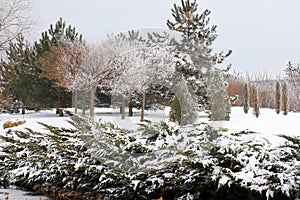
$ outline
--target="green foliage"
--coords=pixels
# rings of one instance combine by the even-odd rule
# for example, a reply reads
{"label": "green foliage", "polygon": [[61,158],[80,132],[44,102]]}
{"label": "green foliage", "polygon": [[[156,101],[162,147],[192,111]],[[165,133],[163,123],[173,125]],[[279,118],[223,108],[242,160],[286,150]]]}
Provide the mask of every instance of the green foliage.
{"label": "green foliage", "polygon": [[[197,13],[198,6],[196,1],[182,0],[180,5],[175,4],[171,11],[175,21],[168,20],[167,23],[169,29],[181,33],[181,39],[178,41],[174,39],[171,42],[174,47],[173,51],[177,52],[179,58],[183,59],[184,62],[177,64],[177,71],[184,76],[198,97],[198,102],[202,108],[208,108],[209,96],[207,89],[209,87],[208,83],[211,73],[212,68],[215,63],[220,63],[231,54],[231,50],[224,54],[222,51],[220,54],[212,55],[212,45],[217,37],[216,26],[209,26],[210,20],[209,16],[211,11],[207,10],[200,14]],[[189,58],[182,55],[187,54]]]}
{"label": "green foliage", "polygon": [[[140,132],[129,131],[118,128],[111,124],[90,123],[88,119],[73,114],[71,122],[75,128],[61,128],[41,123],[47,132],[39,133],[27,128],[26,132],[18,131],[11,131],[0,134],[1,143],[0,148],[0,184],[5,185],[13,184],[20,187],[32,189],[38,184],[43,188],[53,187],[46,193],[54,198],[59,194],[67,195],[75,191],[91,195],[90,199],[95,199],[99,194],[110,199],[152,199],[162,197],[166,199],[244,199],[267,199],[273,191],[273,199],[297,199],[300,194],[296,193],[299,189],[298,183],[299,171],[296,165],[291,165],[299,161],[298,153],[300,141],[298,137],[280,136],[287,139],[287,144],[270,150],[266,140],[255,137],[247,137],[253,132],[243,131],[234,135],[226,133],[215,133],[219,136],[212,140],[207,139],[209,128],[206,124],[201,124],[183,127],[179,127],[172,123],[159,123],[143,122],[144,131]],[[125,166],[127,161],[130,166],[138,164],[134,170],[129,170]],[[85,195],[76,199],[88,199]],[[131,155],[124,160],[126,153]],[[287,185],[289,192],[284,192]],[[118,161],[118,157],[123,159]],[[118,165],[122,165],[121,169]]]}
{"label": "green foliage", "polygon": [[245,83],[244,88],[244,98],[243,107],[244,113],[245,113],[247,114],[249,110],[249,88],[247,83]]}
{"label": "green foliage", "polygon": [[286,82],[284,82],[282,86],[282,110],[284,115],[287,115],[288,113],[289,108],[288,107],[288,91]]}
{"label": "green foliage", "polygon": [[25,107],[33,109],[38,110],[42,108],[47,108],[54,107],[54,104],[51,103],[55,97],[55,92],[51,86],[51,81],[39,77],[39,71],[36,67],[36,58],[33,50],[26,42],[24,37],[20,35],[17,39],[15,43],[11,42],[8,51],[7,50],[8,59],[7,63],[14,72],[14,75],[11,80],[11,91],[15,98],[22,101]]}
{"label": "green foliage", "polygon": [[275,107],[274,105],[275,109],[275,111],[278,115],[280,113],[281,103],[280,87],[280,85],[278,81],[277,80],[275,87]]}

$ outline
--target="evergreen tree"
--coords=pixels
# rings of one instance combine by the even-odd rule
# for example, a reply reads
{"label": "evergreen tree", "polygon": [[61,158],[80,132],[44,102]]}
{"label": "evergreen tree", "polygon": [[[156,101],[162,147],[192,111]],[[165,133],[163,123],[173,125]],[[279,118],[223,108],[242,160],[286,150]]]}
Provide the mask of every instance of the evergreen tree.
{"label": "evergreen tree", "polygon": [[260,114],[259,107],[259,102],[257,89],[254,87],[253,86],[252,94],[252,98],[253,110],[253,114],[256,115],[254,116],[258,118]]}
{"label": "evergreen tree", "polygon": [[31,109],[38,110],[42,108],[49,108],[53,107],[49,100],[53,91],[51,91],[51,86],[48,90],[44,88],[49,85],[49,81],[41,78],[38,74],[38,69],[34,66],[36,66],[36,59],[32,49],[21,34],[19,36],[14,43],[12,41],[10,44],[8,52],[7,50],[8,59],[7,63],[14,72],[14,75],[11,80],[11,92],[15,99],[22,101],[24,106]]}
{"label": "evergreen tree", "polygon": [[281,107],[280,102],[281,104],[280,100],[281,102],[280,91],[280,85],[278,81],[277,80],[275,87],[275,111],[278,115],[280,113],[280,109]]}
{"label": "evergreen tree", "polygon": [[210,119],[213,121],[220,121],[229,120],[230,116],[229,117],[230,111],[230,102],[228,98],[226,93],[226,89],[222,77],[222,71],[218,70],[215,70],[213,74],[212,83],[211,82],[210,101],[210,111],[211,111],[210,115]]}
{"label": "evergreen tree", "polygon": [[288,114],[288,94],[287,85],[285,81],[282,86],[282,106],[283,114],[286,115]]}
{"label": "evergreen tree", "polygon": [[243,107],[244,113],[245,113],[247,114],[249,110],[249,88],[247,83],[245,83],[244,88],[244,98]]}
{"label": "evergreen tree", "polygon": [[[76,32],[76,29],[70,25],[67,27],[65,20],[64,22],[61,17],[54,26],[51,24],[49,29],[42,33],[42,37],[39,41],[34,43],[34,51],[37,62],[35,66],[37,68],[38,76],[44,79],[44,83],[48,83],[43,86],[43,89],[47,88],[51,94],[50,96],[56,96],[56,100],[49,98],[49,104],[56,105],[58,109],[60,116],[63,116],[61,108],[65,106],[65,99],[70,103],[72,102],[70,93],[66,92],[66,88],[62,87],[55,87],[54,81],[47,77],[47,70],[40,61],[43,57],[47,55],[50,50],[51,46],[58,46],[59,42],[63,40],[72,42],[77,41],[81,41],[83,36]],[[67,97],[67,99],[64,98]]]}
{"label": "evergreen tree", "polygon": [[195,103],[195,97],[192,96],[191,88],[188,85],[187,81],[184,79],[182,79],[179,84],[178,87],[175,92],[175,96],[171,104],[170,119],[172,121],[178,122],[179,125],[184,125],[191,124],[196,121],[197,117],[198,117],[197,112],[194,108],[196,107],[197,103],[196,101]]}
{"label": "evergreen tree", "polygon": [[[181,37],[180,41],[173,39],[172,42],[174,49],[178,56],[187,62],[177,63],[177,71],[181,73],[189,82],[195,93],[197,94],[200,107],[207,108],[209,101],[207,87],[208,89],[208,82],[212,72],[212,68],[215,63],[220,63],[232,52],[230,51],[225,54],[222,51],[220,54],[212,55],[212,45],[217,37],[216,26],[209,26],[209,19],[210,11],[206,10],[201,14],[197,13],[198,6],[195,0],[191,2],[190,0],[182,0],[180,5],[175,4],[171,11],[175,21],[173,22],[169,20],[167,22],[169,29],[181,33]],[[185,54],[189,56],[190,60],[187,57],[183,56]]]}

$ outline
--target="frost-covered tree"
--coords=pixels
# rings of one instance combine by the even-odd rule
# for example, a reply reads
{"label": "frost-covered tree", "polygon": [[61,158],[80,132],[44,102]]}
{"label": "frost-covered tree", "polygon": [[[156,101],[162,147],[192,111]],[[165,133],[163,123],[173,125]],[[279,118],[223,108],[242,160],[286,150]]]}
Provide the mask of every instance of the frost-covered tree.
{"label": "frost-covered tree", "polygon": [[286,67],[285,69],[286,81],[288,86],[289,94],[289,104],[290,110],[295,111],[300,111],[300,71],[300,65],[299,63],[295,63],[289,62]]}
{"label": "frost-covered tree", "polygon": [[94,118],[94,103],[95,93],[96,87],[109,77],[112,72],[112,69],[107,65],[107,61],[104,55],[103,50],[99,45],[91,44],[89,45],[88,46],[88,50],[83,59],[82,64],[75,78],[77,80],[76,84],[82,85],[81,86],[85,91],[89,91],[90,93],[90,118],[93,122]]}
{"label": "frost-covered tree", "polygon": [[33,14],[33,8],[32,10],[33,5],[31,0],[0,0],[0,51],[7,50],[9,43],[17,38],[19,34],[23,35],[29,32],[35,23],[35,18]]}
{"label": "frost-covered tree", "polygon": [[113,94],[123,94],[129,90],[127,84],[122,80],[135,78],[129,74],[127,77],[122,76],[132,63],[132,65],[137,66],[136,61],[139,54],[133,54],[128,52],[135,52],[137,47],[128,42],[121,37],[113,37],[109,36],[109,37],[102,41],[99,45],[91,44],[88,46],[88,50],[86,54],[83,59],[83,63],[80,69],[77,74],[76,80],[76,84],[78,84],[90,92],[90,116],[92,121],[94,117],[94,104],[95,90],[97,87],[102,88],[107,88],[111,89]]}
{"label": "frost-covered tree", "polygon": [[282,110],[284,115],[287,115],[289,110],[288,105],[288,91],[286,82],[285,81],[282,85],[282,98],[281,96],[282,100]]}
{"label": "frost-covered tree", "polygon": [[175,61],[174,55],[167,50],[162,47],[158,46],[150,46],[144,42],[141,42],[129,40],[125,40],[133,46],[125,52],[123,54],[119,59],[124,59],[123,57],[129,57],[130,64],[123,67],[125,67],[121,74],[118,75],[116,81],[114,81],[114,86],[113,91],[122,95],[127,94],[133,92],[140,94],[142,99],[141,114],[141,121],[145,120],[144,119],[144,114],[146,97],[146,93],[153,84],[162,83],[170,77],[174,73],[176,60]]}
{"label": "frost-covered tree", "polygon": [[277,80],[275,87],[275,103],[274,108],[275,106],[275,111],[278,115],[280,113],[281,103],[281,99],[280,88],[280,84]]}
{"label": "frost-covered tree", "polygon": [[249,110],[249,88],[247,83],[245,83],[244,86],[244,98],[243,107],[244,113],[245,113],[247,114]]}

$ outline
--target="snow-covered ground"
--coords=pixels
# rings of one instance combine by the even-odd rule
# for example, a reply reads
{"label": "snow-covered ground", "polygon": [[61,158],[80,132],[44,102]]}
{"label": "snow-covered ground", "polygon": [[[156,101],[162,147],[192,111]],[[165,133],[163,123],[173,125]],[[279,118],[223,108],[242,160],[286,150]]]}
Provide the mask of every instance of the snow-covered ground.
{"label": "snow-covered ground", "polygon": [[8,199],[11,200],[40,200],[40,199],[44,200],[48,200],[49,198],[45,196],[40,195],[36,195],[32,193],[28,193],[28,192],[12,188],[10,189],[0,189],[0,200],[5,199],[6,196],[8,196]]}
{"label": "snow-covered ground", "polygon": [[[252,134],[251,137],[259,136],[263,136],[273,144],[276,145],[280,144],[284,140],[276,135],[282,134],[294,136],[296,135],[300,136],[300,127],[298,123],[300,122],[300,113],[294,113],[290,112],[286,116],[282,114],[276,114],[274,110],[270,109],[260,109],[260,115],[257,119],[252,113],[252,109],[246,115],[241,107],[233,107],[232,109],[230,121],[226,122],[214,122],[213,125],[217,128],[228,128],[228,134],[238,132],[245,130],[256,132],[258,134]],[[44,127],[37,123],[40,122],[55,126],[71,128],[72,127],[68,120],[70,120],[70,116],[58,117],[55,113],[55,109],[36,112],[29,112],[25,115],[17,114],[0,114],[0,131],[5,131],[3,128],[3,123],[8,120],[16,121],[19,120],[26,120],[26,123],[20,126],[11,128],[13,129],[24,130],[24,128],[29,128],[38,131],[44,131]],[[121,120],[121,116],[118,109],[106,108],[98,108],[96,111],[96,115],[95,120],[103,122],[111,122],[121,127],[129,129],[137,129],[139,125],[140,114],[139,110],[134,110],[134,117],[126,117],[125,120]],[[167,121],[168,117],[169,109],[167,108],[164,110],[150,111],[146,111],[145,118],[154,121]],[[207,118],[201,116],[197,122],[208,122]]]}

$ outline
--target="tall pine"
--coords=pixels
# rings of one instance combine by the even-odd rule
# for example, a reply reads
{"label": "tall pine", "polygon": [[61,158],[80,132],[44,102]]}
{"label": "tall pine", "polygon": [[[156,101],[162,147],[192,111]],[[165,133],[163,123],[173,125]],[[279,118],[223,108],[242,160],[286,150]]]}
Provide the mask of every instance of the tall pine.
{"label": "tall pine", "polygon": [[[174,4],[174,7],[171,9],[174,22],[168,19],[167,24],[170,30],[179,32],[181,36],[179,40],[177,39],[172,40],[172,44],[174,45],[174,50],[182,60],[185,60],[185,62],[177,64],[177,71],[184,76],[194,90],[194,92],[198,97],[199,106],[203,108],[208,108],[209,100],[208,87],[208,83],[211,76],[213,66],[217,63],[221,63],[231,52],[231,51],[214,55],[212,53],[212,45],[217,37],[216,26],[209,26],[210,20],[209,16],[211,11],[207,10],[200,14],[198,12],[198,5],[195,0],[192,1],[188,0],[182,0],[180,5]],[[184,56],[181,56],[185,54],[189,55],[190,60]]]}
{"label": "tall pine", "polygon": [[[75,27],[70,26],[72,25],[67,26],[66,22],[61,18],[53,25],[51,24],[48,30],[42,33],[42,38],[37,42],[35,42],[34,47],[35,55],[38,60],[47,55],[49,51],[51,46],[57,46],[60,41],[64,40],[72,42],[76,40],[82,41],[82,35],[77,32],[76,31]],[[39,76],[42,76],[45,80],[49,82],[48,87],[44,87],[51,91],[51,95],[56,95],[56,100],[54,103],[52,98],[51,100],[51,104],[54,104],[58,109],[60,116],[62,116],[62,107],[71,105],[72,99],[70,93],[66,92],[66,88],[60,87],[55,87],[53,81],[44,74],[48,75],[46,70],[45,72],[44,66],[39,61],[36,66],[38,70]]]}
{"label": "tall pine", "polygon": [[44,108],[51,108],[54,106],[51,102],[51,98],[53,98],[51,85],[49,81],[44,79],[39,76],[39,71],[36,67],[37,61],[33,50],[25,40],[25,38],[20,34],[16,40],[16,41],[10,43],[7,53],[8,56],[7,63],[14,72],[14,75],[11,80],[11,93],[14,99],[22,101],[24,106],[31,109],[38,110]]}

